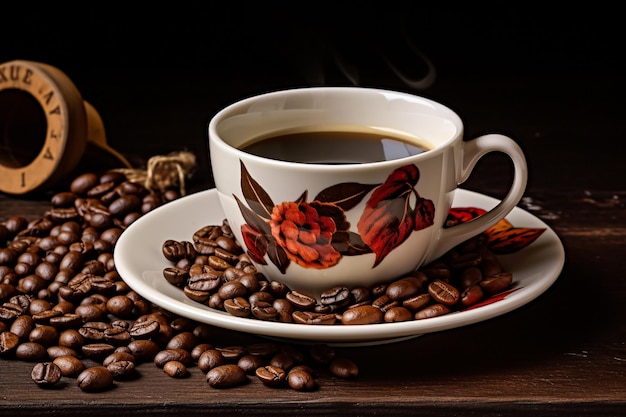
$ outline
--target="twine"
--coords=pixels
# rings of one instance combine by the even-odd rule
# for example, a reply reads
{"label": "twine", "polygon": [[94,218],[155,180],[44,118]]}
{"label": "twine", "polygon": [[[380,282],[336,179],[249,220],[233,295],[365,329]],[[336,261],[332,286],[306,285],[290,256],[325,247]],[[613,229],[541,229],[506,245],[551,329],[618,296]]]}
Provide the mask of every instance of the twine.
{"label": "twine", "polygon": [[117,171],[124,173],[129,181],[137,183],[142,183],[146,188],[152,192],[158,192],[162,193],[173,188],[177,188],[181,196],[186,195],[185,180],[191,176],[196,165],[196,159],[194,154],[186,151],[179,151],[164,155],[158,155],[151,157],[148,161],[146,169],[130,168],[117,169]]}

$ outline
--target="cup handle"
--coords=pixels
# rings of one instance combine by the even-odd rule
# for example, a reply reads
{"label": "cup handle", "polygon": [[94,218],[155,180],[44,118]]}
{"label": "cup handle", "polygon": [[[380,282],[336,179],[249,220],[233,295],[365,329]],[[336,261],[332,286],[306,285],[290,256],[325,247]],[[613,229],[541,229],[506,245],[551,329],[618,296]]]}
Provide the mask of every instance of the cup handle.
{"label": "cup handle", "polygon": [[528,177],[526,160],[522,150],[511,138],[500,134],[487,134],[463,143],[461,169],[457,183],[461,184],[468,179],[477,162],[485,155],[492,152],[501,152],[509,156],[513,163],[514,169],[514,175],[512,184],[505,198],[489,211],[481,216],[464,223],[442,230],[438,244],[435,250],[431,255],[429,261],[435,260],[454,247],[464,241],[481,233],[498,222],[511,212],[521,199],[525,191]]}

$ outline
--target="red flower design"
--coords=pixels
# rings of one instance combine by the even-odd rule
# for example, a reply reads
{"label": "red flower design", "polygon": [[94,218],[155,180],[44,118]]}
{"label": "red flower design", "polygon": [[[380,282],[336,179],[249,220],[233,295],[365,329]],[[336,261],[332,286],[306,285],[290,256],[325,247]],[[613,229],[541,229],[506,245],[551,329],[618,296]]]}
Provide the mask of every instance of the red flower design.
{"label": "red flower design", "polygon": [[273,207],[270,223],[271,233],[278,245],[284,249],[289,259],[304,267],[322,269],[336,265],[341,257],[340,253],[333,248],[332,243],[333,234],[338,230],[332,217],[320,215],[315,207],[308,203],[304,202],[297,203],[293,202],[285,202]]}

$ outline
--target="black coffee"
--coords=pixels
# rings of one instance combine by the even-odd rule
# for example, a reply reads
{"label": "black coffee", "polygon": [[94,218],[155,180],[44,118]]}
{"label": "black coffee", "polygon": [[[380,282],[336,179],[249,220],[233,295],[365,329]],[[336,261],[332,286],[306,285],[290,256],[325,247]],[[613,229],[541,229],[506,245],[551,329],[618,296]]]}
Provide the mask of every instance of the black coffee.
{"label": "black coffee", "polygon": [[277,135],[254,140],[245,145],[241,149],[246,152],[256,155],[270,158],[293,162],[327,164],[353,164],[393,160],[418,154],[430,150],[424,141],[404,139],[398,136],[393,136],[383,132],[355,132],[333,131],[307,131]]}

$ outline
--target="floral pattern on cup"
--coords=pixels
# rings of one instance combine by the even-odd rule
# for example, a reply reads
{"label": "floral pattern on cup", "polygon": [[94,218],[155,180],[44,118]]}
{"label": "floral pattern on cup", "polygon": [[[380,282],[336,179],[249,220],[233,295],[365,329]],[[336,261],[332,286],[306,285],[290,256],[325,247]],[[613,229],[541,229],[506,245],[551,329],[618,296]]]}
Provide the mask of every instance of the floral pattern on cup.
{"label": "floral pattern on cup", "polygon": [[[267,264],[266,256],[283,274],[292,261],[304,268],[326,269],[335,266],[343,256],[353,256],[371,253],[375,254],[374,268],[390,253],[409,237],[411,233],[430,227],[434,222],[435,208],[433,202],[420,196],[415,187],[419,179],[419,169],[414,165],[406,165],[391,172],[384,183],[368,184],[349,182],[334,184],[324,189],[309,201],[307,189],[292,201],[286,201],[276,204],[262,186],[252,176],[241,160],[241,189],[245,202],[234,196],[246,223],[241,228],[244,244],[251,259],[260,264]],[[369,195],[358,221],[356,231],[351,231],[346,212],[354,208]]]}

